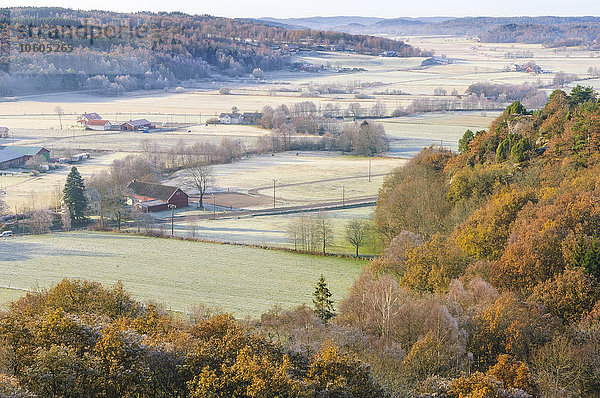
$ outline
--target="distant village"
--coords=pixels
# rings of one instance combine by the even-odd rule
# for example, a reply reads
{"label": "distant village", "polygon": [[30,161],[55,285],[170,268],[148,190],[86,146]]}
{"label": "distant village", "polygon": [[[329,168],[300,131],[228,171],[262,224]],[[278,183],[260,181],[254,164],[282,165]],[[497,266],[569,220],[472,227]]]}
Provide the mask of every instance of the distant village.
{"label": "distant village", "polygon": [[85,113],[77,120],[77,124],[81,127],[92,130],[100,130],[107,131],[111,130],[122,131],[147,131],[154,127],[151,122],[146,119],[131,120],[121,123],[112,124],[109,120],[105,120],[97,113]]}
{"label": "distant village", "polygon": [[[7,145],[2,142],[10,142],[10,129],[6,127],[0,127],[0,173],[16,174],[25,172],[32,176],[58,169],[67,164],[75,164],[90,158],[90,153],[84,152],[71,155],[67,157],[53,157],[49,149],[36,146]],[[127,188],[127,203],[143,213],[150,213],[163,211],[173,208],[188,207],[189,195],[177,187],[133,180],[129,184]],[[77,118],[76,123],[77,127],[88,130],[105,131],[131,131],[147,133],[153,130],[159,131],[166,127],[166,123],[162,123],[160,127],[146,119],[139,119],[116,123],[103,119],[101,115],[95,112],[86,112]],[[255,125],[259,123],[262,116],[260,112],[238,112],[234,108],[234,112],[224,113],[213,119],[215,124],[232,125]],[[90,198],[93,204],[95,198]]]}
{"label": "distant village", "polygon": [[[11,135],[8,127],[0,126],[0,170],[28,168],[33,174],[58,168],[61,164],[76,163],[89,158],[90,154],[85,152],[65,157],[54,158],[50,156],[50,150],[42,147],[33,147],[13,145],[4,145],[3,141],[7,143]],[[135,131],[145,133],[167,127],[167,123],[163,122],[160,127],[146,119],[139,119],[116,123],[104,119],[97,112],[83,113],[76,121],[78,127],[89,130],[104,131]],[[259,123],[262,116],[260,112],[246,112],[242,113],[241,112],[222,113],[215,120],[218,124],[231,125],[255,125]]]}

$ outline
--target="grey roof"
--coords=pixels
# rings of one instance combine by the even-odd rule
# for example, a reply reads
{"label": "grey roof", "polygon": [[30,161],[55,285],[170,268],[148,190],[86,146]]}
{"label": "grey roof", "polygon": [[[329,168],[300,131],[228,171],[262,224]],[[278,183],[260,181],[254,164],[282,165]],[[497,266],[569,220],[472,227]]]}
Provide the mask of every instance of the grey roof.
{"label": "grey roof", "polygon": [[133,180],[128,184],[127,188],[133,191],[134,194],[150,198],[159,199],[164,201],[168,201],[179,188],[175,187],[152,183],[143,182],[141,181]]}
{"label": "grey roof", "polygon": [[128,124],[134,127],[137,127],[150,124],[152,123],[146,119],[140,119],[136,120],[128,121],[121,124]]}
{"label": "grey roof", "polygon": [[9,149],[4,149],[0,150],[0,163],[2,163],[18,159],[22,157],[22,155]]}
{"label": "grey roof", "polygon": [[145,201],[138,203],[141,205],[149,207],[162,205],[167,204],[167,202],[163,200],[157,199],[155,200]]}
{"label": "grey roof", "polygon": [[45,148],[41,147],[18,146],[0,146],[0,153],[9,150],[22,156],[35,156],[39,154],[44,151],[50,151]]}
{"label": "grey roof", "polygon": [[101,117],[98,113],[94,112],[92,113],[83,113],[85,114],[81,115],[81,119],[96,120],[102,119],[101,118]]}

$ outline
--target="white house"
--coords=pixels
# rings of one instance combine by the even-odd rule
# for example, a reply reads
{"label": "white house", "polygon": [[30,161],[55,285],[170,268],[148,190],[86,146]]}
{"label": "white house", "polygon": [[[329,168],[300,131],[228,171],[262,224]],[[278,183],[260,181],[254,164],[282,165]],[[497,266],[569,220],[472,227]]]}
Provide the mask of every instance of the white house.
{"label": "white house", "polygon": [[219,117],[219,122],[222,124],[241,124],[243,120],[243,115],[239,113],[221,113]]}
{"label": "white house", "polygon": [[8,138],[9,136],[9,129],[6,127],[0,127],[0,138]]}
{"label": "white house", "polygon": [[97,113],[83,113],[85,114],[81,115],[77,122],[81,127],[86,127],[91,120],[102,120],[101,116]]}
{"label": "white house", "polygon": [[112,126],[112,125],[109,121],[105,120],[103,120],[94,119],[88,121],[86,126],[88,129],[95,130],[111,130]]}

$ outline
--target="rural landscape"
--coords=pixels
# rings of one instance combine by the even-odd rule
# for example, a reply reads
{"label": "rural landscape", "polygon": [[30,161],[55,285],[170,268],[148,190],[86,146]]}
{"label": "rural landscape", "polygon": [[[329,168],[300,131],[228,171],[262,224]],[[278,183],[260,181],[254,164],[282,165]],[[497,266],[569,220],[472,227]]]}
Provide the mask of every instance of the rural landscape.
{"label": "rural landscape", "polygon": [[0,9],[0,397],[600,397],[600,21],[600,17],[399,17],[230,18],[179,12],[125,12],[25,6]]}

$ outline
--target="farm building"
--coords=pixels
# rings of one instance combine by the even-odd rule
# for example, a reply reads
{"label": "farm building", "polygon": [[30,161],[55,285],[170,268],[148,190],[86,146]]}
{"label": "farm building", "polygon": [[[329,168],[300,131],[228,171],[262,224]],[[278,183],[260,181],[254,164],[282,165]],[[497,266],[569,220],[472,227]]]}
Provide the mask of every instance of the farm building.
{"label": "farm building", "polygon": [[242,118],[242,124],[249,125],[253,125],[257,124],[262,117],[262,113],[255,112],[255,113],[248,112],[244,112]]}
{"label": "farm building", "polygon": [[435,66],[443,65],[447,65],[451,63],[449,59],[444,57],[439,57],[435,56],[424,60],[421,64],[420,66],[422,67]]}
{"label": "farm building", "polygon": [[97,113],[85,113],[81,115],[77,121],[78,124],[82,127],[86,127],[91,120],[102,120],[101,116]]}
{"label": "farm building", "polygon": [[44,156],[48,162],[50,151],[42,147],[11,146],[0,146],[0,169],[4,169],[9,168],[22,166],[24,164],[30,159],[36,156]]}
{"label": "farm building", "polygon": [[520,65],[518,64],[514,64],[511,69],[514,71],[521,72],[533,73],[538,74],[543,72],[542,68],[534,63],[530,62]]}
{"label": "farm building", "polygon": [[219,123],[224,124],[241,124],[243,120],[243,115],[239,113],[221,113],[219,117]]}
{"label": "farm building", "polygon": [[88,121],[87,126],[86,124],[87,129],[94,130],[111,130],[112,126],[112,125],[109,121],[105,120],[99,120],[96,119]]}
{"label": "farm building", "polygon": [[6,127],[0,127],[0,138],[8,138],[9,136],[9,129]]}
{"label": "farm building", "polygon": [[151,122],[145,119],[139,119],[137,120],[131,120],[127,122],[125,122],[120,125],[120,129],[124,131],[133,131],[138,130],[141,128],[151,128]]}
{"label": "farm building", "polygon": [[179,188],[176,187],[138,181],[134,179],[129,183],[127,187],[129,191],[128,200],[128,204],[132,205],[138,208],[143,212],[155,212],[167,210],[169,205],[174,205],[178,208],[183,207],[187,207],[189,196]]}

